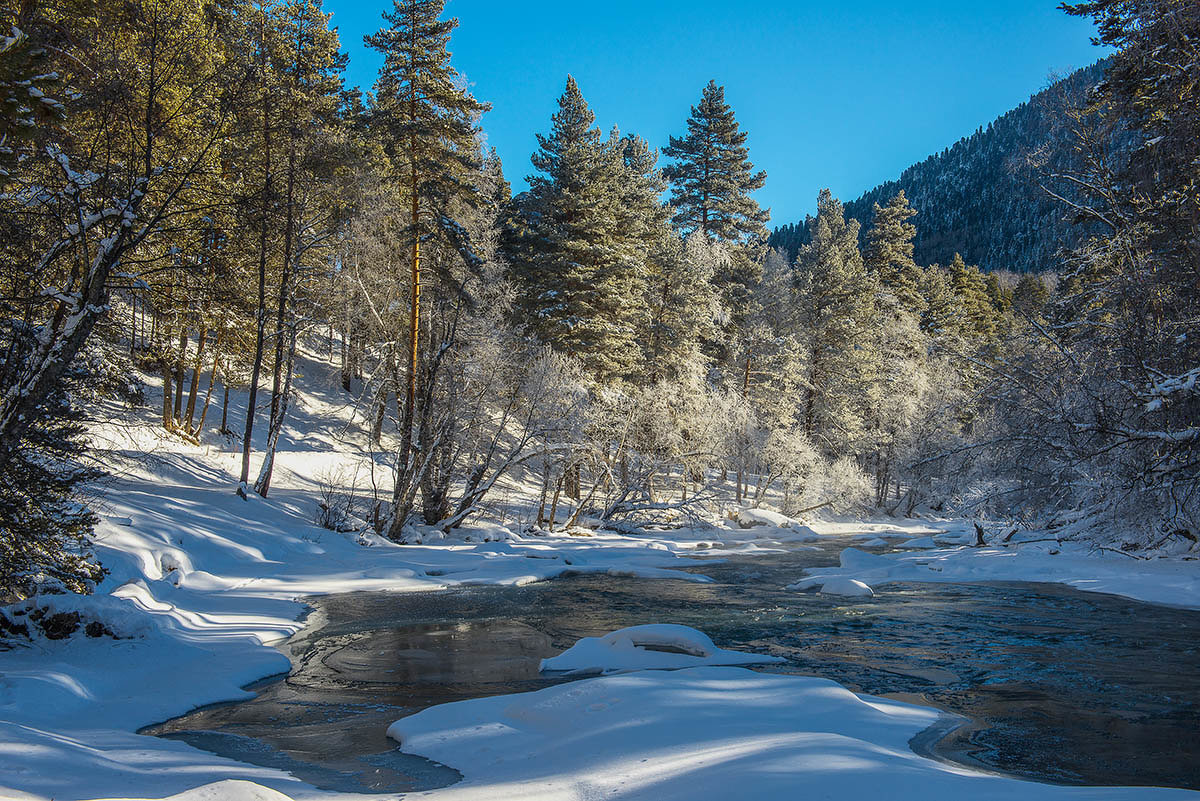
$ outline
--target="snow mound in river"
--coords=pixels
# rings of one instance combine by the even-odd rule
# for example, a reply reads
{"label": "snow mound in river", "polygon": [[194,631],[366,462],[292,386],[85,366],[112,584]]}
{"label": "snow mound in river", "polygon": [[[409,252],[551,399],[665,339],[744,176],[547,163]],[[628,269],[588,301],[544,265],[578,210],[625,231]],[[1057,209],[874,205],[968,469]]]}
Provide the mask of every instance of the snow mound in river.
{"label": "snow mound in river", "polygon": [[859,580],[841,577],[833,578],[814,578],[804,579],[787,586],[791,590],[807,590],[819,586],[819,592],[824,595],[831,595],[853,597],[873,597],[875,593],[869,585]]}
{"label": "snow mound in river", "polygon": [[558,656],[542,660],[541,670],[574,674],[609,674],[651,669],[676,669],[703,666],[727,666],[778,663],[786,660],[780,658],[721,649],[704,633],[690,627],[673,624],[651,624],[624,628],[600,637],[584,638]]}

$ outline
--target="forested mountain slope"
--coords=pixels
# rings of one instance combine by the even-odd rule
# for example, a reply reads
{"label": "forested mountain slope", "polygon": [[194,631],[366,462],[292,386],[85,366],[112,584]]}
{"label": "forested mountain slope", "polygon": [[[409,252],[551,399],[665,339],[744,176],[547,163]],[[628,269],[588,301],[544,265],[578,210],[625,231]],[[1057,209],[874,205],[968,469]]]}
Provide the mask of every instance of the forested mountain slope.
{"label": "forested mountain slope", "polygon": [[[1103,79],[1104,61],[1075,72],[949,148],[906,169],[897,180],[885,182],[845,205],[847,216],[860,220],[864,232],[871,223],[873,204],[884,205],[902,189],[919,214],[913,221],[917,228],[914,257],[918,264],[949,263],[956,252],[984,269],[1029,272],[1056,270],[1059,250],[1077,244],[1083,230],[1073,225],[1061,204],[1047,195],[1038,184],[1047,180],[1047,172],[1070,166],[1073,138],[1062,118],[1063,104],[1079,105],[1089,89]],[[809,235],[805,222],[777,227],[769,240],[772,247],[782,248],[792,260]],[[1030,156],[1036,153],[1046,158],[1044,167],[1030,167]]]}

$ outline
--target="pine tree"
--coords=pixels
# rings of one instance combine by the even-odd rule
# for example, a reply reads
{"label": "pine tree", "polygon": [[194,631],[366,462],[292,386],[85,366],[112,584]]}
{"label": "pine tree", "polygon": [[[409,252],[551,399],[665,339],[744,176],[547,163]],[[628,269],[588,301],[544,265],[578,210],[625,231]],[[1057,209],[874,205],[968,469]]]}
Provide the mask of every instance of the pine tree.
{"label": "pine tree", "polygon": [[[0,494],[0,601],[20,600],[42,589],[87,593],[104,574],[90,550],[90,536],[98,517],[79,501],[80,486],[99,477],[101,471],[87,465],[85,431],[80,411],[69,404],[70,393],[79,393],[82,371],[72,370],[66,377],[66,383],[54,389],[45,402],[36,409],[38,421],[23,438],[21,450],[0,469],[0,479],[7,490]],[[25,339],[16,346],[27,350],[32,339]]]}
{"label": "pine tree", "polygon": [[569,78],[548,136],[538,135],[539,148],[532,158],[533,166],[542,174],[529,177],[530,191],[517,200],[518,232],[512,257],[514,274],[522,288],[520,307],[528,327],[555,350],[578,357],[592,374],[604,381],[632,375],[640,362],[639,327],[644,266],[637,245],[643,224],[630,225],[639,210],[650,212],[644,191],[647,185],[645,155],[614,134],[606,139],[594,126],[594,118],[573,78]]}
{"label": "pine tree", "polygon": [[[449,37],[458,24],[457,19],[441,19],[444,0],[394,0],[393,12],[384,15],[387,26],[364,41],[384,55],[384,64],[375,87],[375,101],[371,111],[371,124],[382,139],[397,178],[403,181],[408,194],[409,218],[405,234],[409,244],[409,312],[407,346],[403,361],[406,373],[398,467],[389,537],[398,539],[408,513],[406,494],[410,491],[414,424],[418,423],[416,406],[422,319],[422,240],[426,234],[446,231],[456,203],[474,203],[474,188],[466,176],[475,174],[481,161],[476,122],[487,106],[478,102],[462,86],[461,77],[450,64]],[[429,416],[434,412],[426,405],[421,412]]]}
{"label": "pine tree", "polygon": [[1012,304],[1013,309],[1020,314],[1031,317],[1040,316],[1050,296],[1049,292],[1044,281],[1039,276],[1031,274],[1023,274],[1017,283],[1013,291]]}
{"label": "pine tree", "polygon": [[989,341],[995,338],[997,318],[999,314],[989,298],[986,279],[977,267],[966,265],[960,254],[956,253],[952,262],[948,269],[952,290],[957,298],[962,318],[961,331],[983,341]]}
{"label": "pine tree", "polygon": [[672,187],[670,204],[677,210],[673,222],[685,232],[699,230],[710,239],[731,242],[763,239],[766,235],[765,224],[770,214],[759,207],[749,194],[765,185],[766,174],[762,171],[756,172],[748,159],[745,133],[740,130],[730,106],[725,102],[724,88],[710,81],[703,91],[700,103],[692,108],[687,124],[688,134],[682,138],[672,137],[663,154],[675,162],[663,170]]}
{"label": "pine tree", "polygon": [[728,351],[736,329],[742,325],[749,314],[753,288],[761,278],[761,245],[767,238],[765,225],[770,213],[760,208],[750,195],[765,184],[765,172],[754,170],[745,145],[746,133],[741,131],[731,108],[725,101],[723,88],[710,81],[703,91],[700,103],[692,108],[687,124],[688,132],[683,138],[671,137],[663,154],[674,161],[663,170],[671,186],[670,205],[676,210],[672,222],[686,234],[697,230],[709,240],[744,246],[727,248],[728,257],[713,276],[714,284],[722,290],[724,302],[730,313],[723,345],[712,344],[709,350]]}
{"label": "pine tree", "polygon": [[25,4],[12,20],[7,14],[0,18],[9,25],[8,30],[0,31],[0,190],[4,189],[19,159],[30,145],[45,137],[47,128],[57,127],[64,115],[65,107],[57,98],[61,89],[59,76],[52,65],[51,52],[39,39],[36,32],[32,35],[23,28],[37,25],[33,4]]}
{"label": "pine tree", "polygon": [[936,341],[946,341],[963,335],[960,306],[954,291],[949,273],[938,265],[932,265],[922,272],[920,288],[922,297],[922,311],[920,317],[920,329]]}
{"label": "pine tree", "polygon": [[845,219],[842,204],[825,188],[818,197],[818,214],[812,221],[810,243],[801,248],[796,264],[797,308],[805,363],[804,394],[799,421],[806,435],[832,457],[848,455],[856,445],[863,424],[859,404],[864,384],[870,380],[872,358],[869,333],[877,282],[865,269],[858,245],[859,222]]}
{"label": "pine tree", "polygon": [[913,243],[917,230],[908,220],[918,213],[910,206],[902,189],[884,208],[874,203],[874,217],[871,229],[867,232],[864,262],[868,270],[877,276],[883,288],[895,295],[903,307],[915,311],[920,311],[919,270],[913,258],[914,247]]}

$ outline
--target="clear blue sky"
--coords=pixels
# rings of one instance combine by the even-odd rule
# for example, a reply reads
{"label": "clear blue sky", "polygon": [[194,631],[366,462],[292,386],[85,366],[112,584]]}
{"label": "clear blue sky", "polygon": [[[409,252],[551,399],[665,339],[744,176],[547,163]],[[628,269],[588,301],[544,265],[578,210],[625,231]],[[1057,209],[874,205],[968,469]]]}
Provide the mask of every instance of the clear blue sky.
{"label": "clear blue sky", "polygon": [[[769,175],[756,199],[772,210],[772,225],[795,221],[814,209],[818,190],[826,186],[846,201],[949,145],[1043,89],[1052,73],[1064,74],[1104,55],[1089,43],[1093,25],[1057,10],[1058,0],[951,0],[785,2],[778,0],[740,3],[705,0],[608,0],[604,3],[474,0],[449,0],[446,11],[462,23],[452,38],[453,65],[469,79],[476,98],[494,104],[483,123],[490,145],[497,148],[515,192],[523,189],[537,132],[546,132],[568,72],[575,77],[601,125],[639,134],[657,148],[684,131],[689,110],[710,78],[726,86],[726,96],[748,138],[752,161]],[[351,59],[347,82],[370,88],[381,59],[362,45],[362,36],[379,28],[391,0],[325,0]]]}

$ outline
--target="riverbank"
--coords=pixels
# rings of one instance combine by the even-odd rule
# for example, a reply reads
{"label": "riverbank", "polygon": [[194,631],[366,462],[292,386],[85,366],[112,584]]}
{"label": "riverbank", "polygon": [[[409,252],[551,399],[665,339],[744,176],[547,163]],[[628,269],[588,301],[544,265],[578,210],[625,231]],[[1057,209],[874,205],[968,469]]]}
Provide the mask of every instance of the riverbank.
{"label": "riverbank", "polygon": [[[352,417],[333,409],[333,395],[302,394],[295,407],[302,424],[285,432],[272,497],[245,501],[234,495],[239,454],[218,440],[193,445],[159,437],[149,408],[133,421],[102,428],[114,477],[105,488],[96,549],[109,574],[91,598],[52,596],[36,599],[35,607],[79,621],[70,635],[55,640],[41,634],[0,653],[0,797],[79,801],[97,798],[159,798],[232,779],[247,783],[210,789],[208,798],[268,798],[272,790],[296,799],[335,798],[280,771],[227,760],[174,741],[138,736],[135,731],[209,703],[247,698],[246,684],[288,670],[288,660],[274,647],[302,628],[302,597],[356,591],[412,592],[468,585],[521,585],[571,573],[705,580],[678,569],[729,550],[768,555],[781,544],[856,531],[871,555],[883,546],[865,544],[881,538],[896,543],[933,538],[870,568],[877,583],[913,570],[913,580],[947,579],[960,564],[973,580],[996,578],[1001,565],[1007,578],[1067,582],[1088,590],[1154,592],[1159,602],[1200,607],[1192,562],[1074,553],[1067,572],[1037,543],[993,549],[970,549],[970,524],[950,521],[808,521],[809,527],[769,518],[748,529],[728,519],[690,530],[620,534],[596,530],[523,537],[516,526],[486,521],[432,544],[398,546],[368,535],[331,533],[312,522],[321,485],[353,463],[340,443]],[[702,777],[684,768],[712,756],[713,716],[742,716],[748,742],[770,742],[784,718],[756,713],[755,692],[743,696],[737,687],[758,681],[751,671],[717,689],[688,689],[694,674],[684,671],[647,678],[658,690],[631,698],[628,707],[669,720],[670,746],[630,739],[622,760],[649,760],[650,769],[673,775],[680,789]],[[570,774],[548,784],[546,798],[622,797],[630,778],[583,757],[595,745],[598,760],[615,759],[614,744],[585,739]],[[729,768],[805,786],[827,769],[794,751],[740,746],[743,756]],[[492,797],[485,761],[463,751],[476,797]],[[694,691],[710,696],[714,705],[697,718],[675,702]],[[816,733],[801,707],[788,721],[789,731]],[[944,766],[905,759],[887,769],[945,771]],[[1159,794],[1127,789],[1074,797],[1133,798]],[[1043,786],[1012,781],[1010,798],[1042,792]],[[573,713],[554,725],[587,728],[589,718]],[[485,705],[470,708],[483,727],[494,710]],[[912,725],[929,712],[903,712]],[[741,796],[753,797],[754,786],[740,781]],[[544,780],[527,773],[526,790]],[[635,782],[644,794],[664,788]],[[579,736],[608,737],[599,728]],[[886,770],[877,791],[886,798]]]}

